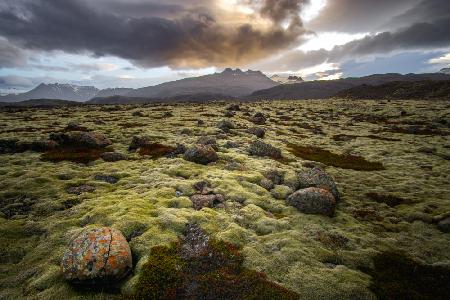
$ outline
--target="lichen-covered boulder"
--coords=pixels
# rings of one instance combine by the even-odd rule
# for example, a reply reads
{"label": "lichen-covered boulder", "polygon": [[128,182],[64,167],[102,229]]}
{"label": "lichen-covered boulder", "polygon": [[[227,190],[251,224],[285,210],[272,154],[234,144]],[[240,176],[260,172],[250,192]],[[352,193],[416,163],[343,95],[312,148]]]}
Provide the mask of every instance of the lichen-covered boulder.
{"label": "lichen-covered boulder", "polygon": [[250,155],[264,157],[270,157],[276,159],[282,158],[281,151],[281,150],[269,144],[263,142],[259,140],[255,140],[250,146],[248,151]]}
{"label": "lichen-covered boulder", "polygon": [[215,150],[209,145],[195,145],[187,150],[184,154],[184,159],[198,164],[202,164],[205,165],[218,160],[218,156]]}
{"label": "lichen-covered boulder", "polygon": [[286,201],[290,205],[296,207],[300,211],[307,214],[320,214],[331,217],[334,215],[336,205],[336,201],[333,195],[327,190],[314,187],[310,187],[305,189],[299,190],[289,196]]}
{"label": "lichen-covered boulder", "polygon": [[315,187],[327,190],[332,193],[336,201],[340,201],[340,195],[336,185],[332,177],[319,168],[315,168],[302,172],[298,173],[299,185],[299,189],[302,189],[310,187]]}
{"label": "lichen-covered boulder", "polygon": [[124,278],[132,270],[132,258],[130,248],[125,238],[120,231],[107,227],[95,228],[83,230],[75,239],[71,241],[68,248],[65,252],[61,264],[62,272],[66,280],[76,283],[92,283],[113,282]]}

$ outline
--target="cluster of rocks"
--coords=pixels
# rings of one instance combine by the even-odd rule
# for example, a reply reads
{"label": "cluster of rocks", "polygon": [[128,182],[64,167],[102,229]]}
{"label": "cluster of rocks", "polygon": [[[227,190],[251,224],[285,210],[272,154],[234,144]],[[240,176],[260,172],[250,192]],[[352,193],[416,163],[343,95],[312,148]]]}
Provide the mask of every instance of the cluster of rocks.
{"label": "cluster of rocks", "polygon": [[321,214],[331,217],[334,215],[337,202],[340,200],[340,195],[336,185],[332,177],[319,168],[314,168],[310,170],[301,172],[297,174],[296,178],[285,179],[284,173],[278,170],[271,170],[265,173],[265,178],[261,180],[260,185],[271,192],[274,197],[278,199],[285,199],[287,204],[295,207],[300,211],[307,214]]}
{"label": "cluster of rocks", "polygon": [[208,207],[211,208],[220,206],[225,201],[225,197],[221,194],[214,193],[214,192],[211,188],[211,184],[207,181],[200,181],[193,186],[197,193],[191,196],[190,199],[192,201],[194,209],[200,210],[204,207]]}
{"label": "cluster of rocks", "polygon": [[274,159],[278,159],[282,158],[281,150],[273,146],[258,139],[258,140],[253,141],[250,145],[248,151],[250,155],[264,157],[269,157]]}
{"label": "cluster of rocks", "polygon": [[259,112],[258,112],[249,118],[249,121],[257,125],[263,125],[265,124],[267,119],[266,118],[263,113]]}

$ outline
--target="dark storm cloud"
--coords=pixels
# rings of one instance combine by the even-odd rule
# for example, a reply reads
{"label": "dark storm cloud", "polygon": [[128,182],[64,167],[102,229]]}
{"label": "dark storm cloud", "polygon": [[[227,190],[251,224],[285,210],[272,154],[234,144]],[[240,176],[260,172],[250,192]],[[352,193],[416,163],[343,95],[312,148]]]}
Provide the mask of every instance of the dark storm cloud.
{"label": "dark storm cloud", "polygon": [[0,37],[0,68],[21,67],[26,65],[27,59],[27,55],[25,51],[15,46],[5,39]]}
{"label": "dark storm cloud", "polygon": [[[144,66],[157,66],[168,65],[176,67],[189,67],[237,65],[267,56],[292,44],[305,32],[298,16],[294,11],[301,7],[302,0],[262,1],[261,11],[257,12],[261,18],[271,21],[272,25],[264,29],[251,23],[235,24],[225,24],[218,21],[221,16],[214,1],[167,1],[166,4],[155,4],[151,1],[113,1],[110,9],[105,0],[96,1],[76,0],[71,1],[61,0],[19,0],[10,5],[0,5],[0,34],[22,48],[41,50],[61,50],[72,53],[88,51],[97,56],[112,55],[127,59]],[[147,16],[135,15],[133,5],[152,11],[153,15]],[[127,3],[128,13],[118,14],[117,5]],[[191,2],[199,8],[195,13],[184,8]],[[160,17],[154,14],[160,10]]]}
{"label": "dark storm cloud", "polygon": [[[392,31],[387,31],[377,34],[368,35],[361,39],[355,40],[340,46],[335,46],[332,50],[328,51],[324,49],[306,52],[302,51],[291,51],[279,58],[261,66],[261,67],[272,70],[296,70],[309,67],[327,62],[332,63],[338,63],[346,60],[355,59],[411,50],[425,50],[440,49],[450,47],[450,10],[446,10],[437,14],[440,18],[424,18],[425,21],[417,23]],[[408,14],[403,14],[401,19],[416,17],[418,10],[414,9]],[[418,7],[424,7],[425,2],[439,2],[439,0],[430,1],[426,0],[418,4]],[[430,10],[421,10],[422,16],[430,15]]]}
{"label": "dark storm cloud", "polygon": [[328,0],[327,4],[318,17],[308,24],[312,30],[321,31],[356,32],[370,32],[379,31],[378,29],[392,18],[415,6],[421,0]]}

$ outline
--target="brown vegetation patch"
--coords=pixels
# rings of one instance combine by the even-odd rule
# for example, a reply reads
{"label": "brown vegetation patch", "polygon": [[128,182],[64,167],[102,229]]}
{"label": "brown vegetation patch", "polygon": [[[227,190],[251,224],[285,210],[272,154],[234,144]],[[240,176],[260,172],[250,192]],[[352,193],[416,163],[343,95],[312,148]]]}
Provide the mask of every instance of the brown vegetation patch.
{"label": "brown vegetation patch", "polygon": [[41,159],[44,161],[50,161],[55,163],[65,161],[69,161],[77,163],[82,163],[86,164],[92,161],[99,159],[103,153],[112,150],[107,150],[102,148],[96,149],[87,148],[67,147],[61,147],[63,148],[58,148],[46,152],[41,155]]}
{"label": "brown vegetation patch", "polygon": [[345,169],[350,169],[358,171],[376,171],[385,170],[384,166],[379,162],[371,162],[360,156],[353,155],[349,154],[336,154],[318,147],[308,146],[306,147],[288,143],[287,146],[292,154],[303,159],[313,161],[320,162],[327,165]]}
{"label": "brown vegetation patch", "polygon": [[124,128],[129,128],[144,127],[148,125],[146,124],[134,122],[127,122],[123,123],[119,123],[118,126]]}
{"label": "brown vegetation patch", "polygon": [[150,156],[150,158],[155,159],[156,159],[169,154],[175,151],[177,149],[174,147],[165,145],[158,143],[153,143],[140,147],[138,153],[142,156]]}

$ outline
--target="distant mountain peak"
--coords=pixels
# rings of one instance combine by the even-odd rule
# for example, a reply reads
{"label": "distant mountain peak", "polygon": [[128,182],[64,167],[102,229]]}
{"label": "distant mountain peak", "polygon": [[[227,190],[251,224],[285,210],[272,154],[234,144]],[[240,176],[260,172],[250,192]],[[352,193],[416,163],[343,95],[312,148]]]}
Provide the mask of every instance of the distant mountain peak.
{"label": "distant mountain peak", "polygon": [[441,73],[446,74],[450,74],[450,67],[448,68],[443,68],[438,72]]}

